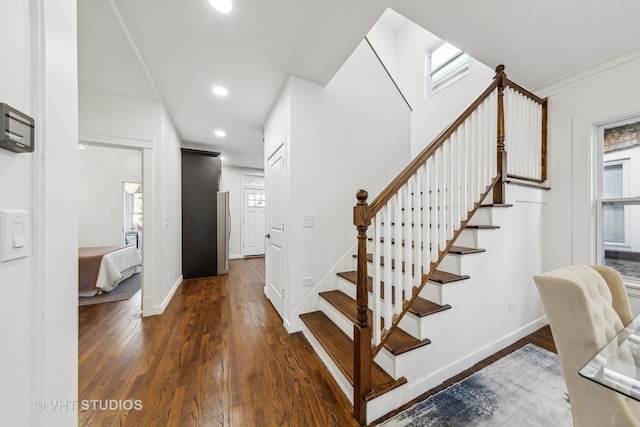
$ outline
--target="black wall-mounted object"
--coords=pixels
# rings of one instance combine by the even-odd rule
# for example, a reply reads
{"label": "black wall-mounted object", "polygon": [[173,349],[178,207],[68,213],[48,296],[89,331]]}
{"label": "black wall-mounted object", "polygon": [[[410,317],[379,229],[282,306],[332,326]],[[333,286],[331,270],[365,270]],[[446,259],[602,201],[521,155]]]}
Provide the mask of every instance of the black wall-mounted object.
{"label": "black wall-mounted object", "polygon": [[219,153],[188,149],[182,148],[182,186],[182,263],[183,275],[184,279],[214,276],[218,274],[217,269],[217,194],[219,182],[219,172],[220,168]]}
{"label": "black wall-mounted object", "polygon": [[24,152],[34,152],[34,133],[35,123],[34,119],[27,115],[4,103],[0,103],[0,148],[19,153]]}

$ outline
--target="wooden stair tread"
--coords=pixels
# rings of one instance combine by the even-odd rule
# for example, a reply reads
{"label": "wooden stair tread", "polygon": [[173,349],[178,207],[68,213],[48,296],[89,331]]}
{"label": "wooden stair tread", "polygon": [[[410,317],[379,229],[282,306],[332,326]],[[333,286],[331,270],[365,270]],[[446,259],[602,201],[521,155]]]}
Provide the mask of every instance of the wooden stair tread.
{"label": "wooden stair tread", "polygon": [[500,227],[501,226],[493,225],[466,225],[465,228],[470,229],[499,229]]}
{"label": "wooden stair tread", "polygon": [[513,204],[496,204],[491,203],[487,204],[482,204],[478,207],[482,208],[501,207],[513,207]]}
{"label": "wooden stair tread", "polygon": [[[430,339],[419,340],[398,327],[394,330],[384,346],[389,351],[396,356],[411,350],[430,344]],[[357,312],[356,301],[344,293],[338,290],[323,292],[319,295],[328,302],[355,324],[357,319]],[[367,311],[369,320],[373,318],[373,312],[369,308]]]}
{"label": "wooden stair tread", "polygon": [[486,250],[481,248],[471,248],[459,246],[451,246],[448,252],[448,253],[455,254],[463,255],[468,254],[479,253],[486,252]]}
{"label": "wooden stair tread", "polygon": [[[321,311],[317,311],[300,315],[301,319],[305,324],[336,365],[351,384],[353,386],[354,381],[353,368],[353,341]],[[407,382],[406,378],[402,377],[396,380],[389,375],[378,365],[372,361],[371,372],[372,392],[366,396],[366,400],[370,400],[383,394]]]}
{"label": "wooden stair tread", "polygon": [[[423,317],[452,308],[450,305],[441,305],[418,296],[412,305],[408,309],[409,312],[419,317]],[[357,282],[357,271],[349,271],[347,272],[342,272],[336,274],[355,285]],[[372,293],[373,287],[373,281],[371,277],[368,277],[367,284],[368,291]],[[382,295],[383,299],[384,295]]]}
{"label": "wooden stair tread", "polygon": [[437,270],[434,271],[429,280],[438,283],[445,284],[463,280],[471,278],[467,275],[459,275],[447,272]]}

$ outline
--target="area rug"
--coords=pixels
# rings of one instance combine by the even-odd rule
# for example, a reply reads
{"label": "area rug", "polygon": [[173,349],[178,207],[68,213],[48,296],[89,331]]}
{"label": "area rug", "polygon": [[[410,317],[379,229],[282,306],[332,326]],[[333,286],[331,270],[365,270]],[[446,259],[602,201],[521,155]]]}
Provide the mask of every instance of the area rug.
{"label": "area rug", "polygon": [[117,301],[128,300],[141,289],[141,273],[137,273],[123,281],[114,289],[110,292],[105,293],[91,297],[79,297],[79,306],[83,306]]}
{"label": "area rug", "polygon": [[436,426],[440,427],[477,426],[494,426],[569,427],[573,425],[569,400],[557,355],[529,343],[524,347],[508,355],[459,382],[404,411],[380,425],[386,427],[409,426]]}

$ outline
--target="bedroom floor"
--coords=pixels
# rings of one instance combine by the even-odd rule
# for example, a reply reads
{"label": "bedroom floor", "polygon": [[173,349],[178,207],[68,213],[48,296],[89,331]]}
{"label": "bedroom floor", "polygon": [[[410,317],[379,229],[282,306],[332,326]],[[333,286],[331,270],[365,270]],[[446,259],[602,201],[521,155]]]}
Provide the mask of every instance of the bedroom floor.
{"label": "bedroom floor", "polygon": [[[288,335],[279,316],[264,295],[264,257],[230,261],[230,275],[212,278],[185,280],[162,316],[141,318],[140,299],[135,296],[127,301],[79,307],[79,426],[124,426],[310,426],[355,425],[349,403],[311,347],[300,333]],[[460,376],[466,376],[528,342],[548,348],[554,345],[547,327],[482,362]],[[110,410],[109,404],[122,407],[137,405],[133,410]],[[82,400],[89,402],[87,411],[83,407]]]}

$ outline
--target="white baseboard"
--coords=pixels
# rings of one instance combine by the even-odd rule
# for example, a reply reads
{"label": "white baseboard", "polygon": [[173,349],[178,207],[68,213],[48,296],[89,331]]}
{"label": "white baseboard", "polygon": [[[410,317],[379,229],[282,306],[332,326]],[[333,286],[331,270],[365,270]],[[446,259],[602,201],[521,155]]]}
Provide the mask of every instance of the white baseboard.
{"label": "white baseboard", "polygon": [[154,299],[153,297],[145,298],[145,308],[148,304],[152,307],[150,310],[142,312],[144,317],[162,314],[168,305],[183,280],[183,276],[181,274],[172,287],[172,288],[166,297],[160,305],[153,305]]}
{"label": "white baseboard", "polygon": [[433,388],[479,362],[514,343],[520,339],[532,333],[548,324],[546,316],[540,318],[514,331],[459,359],[422,379],[412,383],[407,390],[408,399],[404,399],[408,401]]}
{"label": "white baseboard", "polygon": [[240,254],[230,254],[229,257],[229,259],[240,259],[245,258]]}

